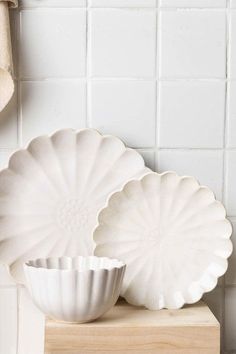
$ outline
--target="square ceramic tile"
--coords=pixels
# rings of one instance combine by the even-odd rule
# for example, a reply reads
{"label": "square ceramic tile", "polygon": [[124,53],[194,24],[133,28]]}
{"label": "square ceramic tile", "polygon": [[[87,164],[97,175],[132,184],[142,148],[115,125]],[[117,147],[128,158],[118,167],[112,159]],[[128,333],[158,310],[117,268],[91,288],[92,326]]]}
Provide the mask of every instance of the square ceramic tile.
{"label": "square ceramic tile", "polygon": [[228,84],[228,119],[227,136],[226,143],[227,141],[227,146],[230,147],[236,148],[236,81],[233,81]]}
{"label": "square ceramic tile", "polygon": [[207,82],[185,81],[178,82],[172,81],[168,81],[160,83],[159,112],[159,117],[160,121],[159,130],[159,145],[162,147],[181,148],[179,147],[198,148],[219,148],[223,146],[223,130],[225,110],[225,84],[222,82]]}
{"label": "square ceramic tile", "polygon": [[226,200],[227,214],[231,216],[236,216],[236,182],[235,184],[236,178],[236,151],[227,151],[226,156]]}
{"label": "square ceramic tile", "polygon": [[230,0],[230,7],[232,8],[236,8],[236,0]]}
{"label": "square ceramic tile", "polygon": [[[1,312],[0,321],[0,329],[1,327],[0,336],[0,353],[13,354],[17,353],[17,324],[18,326],[17,317],[17,288],[15,287],[5,289],[1,288],[0,293],[0,314]],[[11,343],[10,345],[9,347],[9,343]]]}
{"label": "square ceramic tile", "polygon": [[16,150],[17,149],[11,149],[13,150],[8,150],[0,151],[0,169],[4,169],[8,167],[8,163],[11,156]]}
{"label": "square ceramic tile", "polygon": [[36,136],[46,134],[50,134],[57,130],[64,128],[73,128],[77,129],[85,127],[86,113],[86,88],[85,83],[75,80],[64,80],[60,81],[23,82],[21,87],[22,95],[22,119],[23,141],[25,146],[30,140]]}
{"label": "square ceramic tile", "polygon": [[225,341],[226,349],[229,350],[236,348],[236,338],[235,334],[236,322],[236,288],[226,288],[225,293]]}
{"label": "square ceramic tile", "polygon": [[13,97],[11,99],[6,107],[0,113],[0,148],[14,148],[16,147],[18,142],[17,141],[17,93],[15,93]]}
{"label": "square ceramic tile", "polygon": [[236,10],[232,10],[230,16],[230,29],[229,36],[230,40],[229,45],[229,74],[230,78],[235,79],[236,79]]}
{"label": "square ceramic tile", "polygon": [[21,77],[26,78],[67,77],[85,76],[86,34],[86,14],[85,10],[79,9],[40,9],[38,10],[25,10],[21,12],[21,29],[22,31],[20,43],[20,73]]}
{"label": "square ceramic tile", "polygon": [[160,40],[160,73],[161,77],[174,78],[174,77],[189,78],[224,78],[226,65],[226,15],[224,10],[212,11],[214,10],[196,10],[166,11],[162,10],[159,24]]}
{"label": "square ceramic tile", "polygon": [[203,185],[205,185],[212,189],[218,199],[221,200],[222,198],[222,187],[223,165],[223,153],[220,151],[209,151],[200,150],[202,151],[190,150],[183,151],[169,150],[163,150],[158,152],[157,159],[157,168],[158,172],[163,172],[169,170],[175,171],[180,175],[188,175],[193,176]]}
{"label": "square ceramic tile", "polygon": [[86,7],[86,0],[20,0],[19,2],[19,6],[22,7],[38,8],[39,7]]}
{"label": "square ceramic tile", "polygon": [[160,6],[170,8],[222,8],[226,7],[227,1],[228,0],[159,0],[160,2]]}
{"label": "square ceramic tile", "polygon": [[87,0],[89,1],[89,5],[93,7],[111,7],[109,8],[116,7],[155,7],[156,5],[156,0]]}
{"label": "square ceramic tile", "polygon": [[149,81],[138,81],[114,80],[112,81],[93,81],[91,84],[91,116],[92,126],[102,132],[116,135],[122,139],[127,145],[135,147],[151,147],[155,145],[155,82]]}
{"label": "square ceramic tile", "polygon": [[236,285],[236,218],[234,219],[230,219],[233,229],[233,233],[231,239],[233,243],[233,252],[230,258],[229,259],[229,266],[225,277],[226,281],[226,284],[231,285]]}
{"label": "square ceramic tile", "polygon": [[[37,308],[33,302],[31,297],[28,291],[25,287],[19,288],[18,297],[19,304],[18,307],[18,350],[17,354],[35,354],[44,353],[44,341],[41,339],[44,338],[45,327],[45,323],[44,314]],[[29,338],[33,338],[33,340],[29,340]],[[34,329],[37,328],[37,331]]]}
{"label": "square ceramic tile", "polygon": [[149,9],[100,9],[96,10],[92,9],[90,16],[90,35],[91,39],[90,64],[90,71],[92,76],[100,77],[104,76],[123,77],[151,77],[155,75],[156,41],[156,15],[155,10]]}
{"label": "square ceramic tile", "polygon": [[138,151],[142,156],[144,160],[147,167],[153,170],[155,170],[155,152],[153,151],[138,150]]}
{"label": "square ceramic tile", "polygon": [[220,323],[222,323],[222,312],[223,296],[224,296],[222,288],[218,287],[209,293],[205,293],[203,299],[207,304],[213,313]]}

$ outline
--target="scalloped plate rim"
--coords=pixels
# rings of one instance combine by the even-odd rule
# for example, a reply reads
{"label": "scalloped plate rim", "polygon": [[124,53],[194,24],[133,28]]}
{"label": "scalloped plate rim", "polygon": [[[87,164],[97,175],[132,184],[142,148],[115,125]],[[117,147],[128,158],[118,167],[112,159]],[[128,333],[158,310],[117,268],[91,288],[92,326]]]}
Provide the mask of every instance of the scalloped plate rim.
{"label": "scalloped plate rim", "polygon": [[[193,176],[189,175],[180,175],[175,171],[171,170],[167,170],[160,173],[152,171],[147,173],[142,176],[138,178],[133,179],[127,182],[123,187],[111,194],[107,200],[106,204],[100,211],[97,216],[97,223],[93,233],[94,241],[96,245],[95,249],[94,254],[99,256],[99,254],[96,254],[96,249],[98,245],[96,241],[96,230],[100,227],[100,223],[99,219],[100,215],[104,210],[109,208],[109,203],[113,196],[120,193],[130,184],[136,181],[140,182],[146,177],[150,175],[157,175],[161,177],[170,174],[174,175],[180,178],[180,180],[191,179],[198,183],[198,189],[204,189],[210,191],[216,203],[220,205],[222,210],[224,211],[224,218],[227,222],[230,227],[229,235],[226,239],[230,242],[231,246],[231,251],[227,257],[220,257],[226,261],[224,270],[218,273],[218,275],[214,275],[214,283],[203,289],[197,300],[191,300],[187,301],[185,300],[181,307],[167,307],[173,309],[181,308],[185,304],[192,304],[198,301],[202,298],[203,294],[210,292],[217,286],[218,279],[225,274],[228,268],[229,264],[228,259],[232,255],[233,249],[233,244],[231,240],[233,229],[231,221],[227,217],[227,212],[225,207],[216,197],[215,193],[207,186],[201,185],[197,178]],[[129,296],[122,295],[130,304],[134,304],[134,303]],[[135,303],[136,306],[144,306],[149,308],[144,302]],[[159,309],[166,308],[165,306],[158,308]],[[127,266],[128,269],[128,263]]]}
{"label": "scalloped plate rim", "polygon": [[[8,159],[8,163],[6,167],[0,170],[0,176],[4,175],[8,171],[12,171],[11,164],[14,158],[17,158],[17,155],[28,151],[31,145],[40,140],[46,138],[51,139],[58,134],[70,132],[78,136],[81,134],[88,132],[95,133],[103,140],[108,138],[112,141],[119,142],[121,148],[125,151],[130,151],[142,162],[139,171],[142,175],[146,175],[150,170],[145,164],[144,160],[141,154],[135,149],[127,146],[122,139],[114,135],[110,134],[103,134],[98,130],[94,128],[89,127],[87,128],[83,128],[79,129],[69,128],[55,129],[52,133],[48,134],[42,134],[38,136],[34,137],[28,141],[25,147],[16,148],[10,155]],[[109,199],[112,194],[117,190],[119,190],[129,181],[133,179],[133,175],[123,180],[118,188],[116,188],[107,194],[105,202]],[[23,282],[18,279],[17,281],[20,285]],[[11,276],[16,280],[14,277],[10,269]],[[94,227],[93,227],[91,235],[92,240],[92,235]],[[3,237],[3,241],[7,238]],[[100,209],[96,212],[99,213]],[[6,261],[5,264],[9,265]],[[46,253],[45,256],[49,256]],[[95,222],[96,224],[96,219]],[[10,266],[9,267],[11,270]]]}

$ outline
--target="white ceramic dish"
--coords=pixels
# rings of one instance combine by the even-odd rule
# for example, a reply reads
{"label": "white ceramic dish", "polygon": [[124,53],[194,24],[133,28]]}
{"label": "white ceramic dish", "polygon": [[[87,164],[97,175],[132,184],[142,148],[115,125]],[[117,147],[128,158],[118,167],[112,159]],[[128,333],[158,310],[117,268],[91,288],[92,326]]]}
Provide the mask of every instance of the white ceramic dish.
{"label": "white ceramic dish", "polygon": [[129,303],[136,305],[143,305],[150,309],[173,308],[180,308],[186,303],[193,303],[199,300],[205,292],[212,290],[217,285],[217,278],[225,273],[228,264],[227,259],[232,251],[232,244],[230,238],[232,231],[231,224],[226,218],[226,213],[222,204],[216,200],[211,190],[199,184],[193,177],[181,177],[172,171],[161,174],[153,173],[148,174],[141,179],[127,183],[122,190],[113,194],[107,205],[100,213],[98,219],[99,224],[94,233],[94,239],[97,245],[94,253],[100,256],[105,255],[123,260],[127,266],[126,272],[121,293]]}
{"label": "white ceramic dish", "polygon": [[130,179],[144,174],[150,170],[145,167],[143,159],[135,150],[127,148],[118,138],[111,136],[103,136],[95,130],[87,129],[77,132],[70,129],[65,129],[57,132],[51,136],[42,136],[33,140],[26,149],[14,153],[9,162],[9,167],[0,173],[0,256],[1,262],[8,264],[15,279],[24,283],[22,264],[29,259],[42,257],[61,256],[92,255],[94,246],[92,239],[92,233],[95,226],[98,211],[104,206],[109,195],[120,188]]}
{"label": "white ceramic dish", "polygon": [[92,321],[103,315],[106,312],[115,304],[119,296],[125,269],[124,263],[114,259],[94,257],[65,257],[57,258],[39,259],[27,262],[24,266],[28,287],[35,304],[47,315],[57,320],[69,322],[75,322],[80,323]]}

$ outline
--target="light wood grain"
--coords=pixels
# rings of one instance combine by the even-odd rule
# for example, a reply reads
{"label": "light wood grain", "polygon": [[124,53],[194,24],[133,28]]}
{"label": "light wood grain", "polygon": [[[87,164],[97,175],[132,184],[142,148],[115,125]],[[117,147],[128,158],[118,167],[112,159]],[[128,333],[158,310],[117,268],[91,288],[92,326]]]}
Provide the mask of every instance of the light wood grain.
{"label": "light wood grain", "polygon": [[220,329],[219,324],[207,306],[202,302],[191,306],[187,306],[179,310],[169,310],[151,311],[141,308],[133,307],[123,302],[119,303],[102,318],[93,323],[83,324],[69,324],[61,323],[48,319],[46,323],[45,342],[45,354],[90,354],[94,353],[105,354],[173,354],[220,354]]}

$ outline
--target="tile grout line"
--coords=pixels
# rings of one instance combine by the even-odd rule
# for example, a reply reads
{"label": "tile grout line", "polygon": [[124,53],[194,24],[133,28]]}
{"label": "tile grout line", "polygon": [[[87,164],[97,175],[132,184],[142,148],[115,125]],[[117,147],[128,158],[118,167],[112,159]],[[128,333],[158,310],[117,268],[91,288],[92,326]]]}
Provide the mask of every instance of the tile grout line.
{"label": "tile grout line", "polygon": [[155,142],[154,167],[155,171],[158,171],[158,164],[159,160],[157,159],[159,158],[158,153],[158,147],[160,144],[160,133],[159,135],[160,129],[160,78],[160,31],[161,15],[159,11],[159,0],[156,0],[156,63],[155,61],[156,69],[156,107],[155,128]]}
{"label": "tile grout line", "polygon": [[[229,74],[229,48],[230,40],[229,42],[230,37],[229,12],[229,0],[227,0],[226,7],[226,54],[225,56],[226,60],[225,67],[226,74],[225,93],[225,103],[224,122],[223,149],[223,164],[222,195],[222,199],[225,206],[226,200],[226,193],[227,189],[226,182],[227,173],[226,158],[227,134],[228,130],[228,101],[229,97],[228,86],[228,81],[227,81]],[[226,323],[225,312],[226,301],[225,303],[226,287],[226,279],[224,274],[223,280],[222,297],[222,341],[223,339],[222,347],[225,352],[226,348],[226,338],[225,333],[226,335],[225,327]]]}
{"label": "tile grout line", "polygon": [[155,120],[154,124],[155,132],[155,143],[154,162],[154,170],[157,171],[157,149],[159,137],[158,136],[158,131],[159,113],[158,115],[159,91],[158,81],[159,75],[159,42],[158,38],[159,34],[158,27],[159,19],[159,15],[157,10],[158,6],[158,0],[156,0],[156,7],[155,16],[156,20],[155,37]]}
{"label": "tile grout line", "polygon": [[17,301],[17,313],[16,315],[17,319],[16,323],[17,321],[17,331],[16,346],[16,350],[17,350],[16,354],[20,353],[19,352],[19,343],[20,345],[19,336],[20,338],[19,333],[20,321],[19,317],[20,311],[20,298],[21,294],[19,293],[21,293],[20,289],[21,289],[19,285],[16,285]]}
{"label": "tile grout line", "polygon": [[19,30],[19,34],[17,38],[17,65],[18,69],[17,73],[18,77],[18,101],[17,116],[18,122],[18,144],[21,148],[22,147],[23,139],[23,126],[22,107],[22,92],[21,87],[22,89],[22,83],[20,79],[19,80],[20,74],[21,64],[20,49],[22,33],[22,14],[20,10],[19,13],[19,24],[18,22]]}
{"label": "tile grout line", "polygon": [[86,98],[87,106],[87,125],[88,127],[92,127],[91,107],[91,84],[90,86],[91,68],[90,62],[91,54],[91,28],[90,24],[91,22],[90,5],[89,0],[87,0],[87,39],[86,37],[87,43],[86,45],[87,49],[87,56],[86,61],[87,69],[86,78],[87,96],[87,100]]}
{"label": "tile grout line", "polygon": [[226,9],[225,5],[224,7],[162,7],[161,6],[160,11],[168,11],[172,12],[183,11],[197,11],[203,11],[201,12],[208,11],[218,12],[222,11],[222,12],[226,10]]}
{"label": "tile grout line", "polygon": [[[137,11],[138,10],[153,10],[157,9],[159,11],[173,11],[171,12],[178,11],[215,11],[213,12],[221,11],[225,11],[225,7],[171,7],[157,6],[159,5],[153,6],[112,6],[114,7],[106,6],[93,6],[89,6],[93,11],[93,9],[98,10],[127,10],[125,9]],[[83,6],[78,6],[69,5],[65,6],[19,6],[19,10],[22,11],[22,10],[27,11],[49,10],[57,10],[63,9],[61,10],[70,9],[76,9],[78,10],[87,8],[88,6],[89,5]],[[234,11],[233,7],[230,11]],[[157,4],[158,4],[158,0],[157,0]]]}
{"label": "tile grout line", "polygon": [[[203,78],[185,77],[187,78],[182,77],[176,78],[178,77],[169,77],[171,78],[163,77],[159,77],[159,81],[162,82],[196,82],[201,83],[199,82],[208,83],[217,83],[236,82],[236,79],[214,78],[206,78],[208,77]],[[125,76],[116,76],[112,77],[112,76],[107,77],[101,76],[102,77],[96,76],[93,77],[89,77],[90,80],[95,81],[126,81],[124,80],[131,81],[146,81],[151,82],[156,80],[156,76],[151,77]],[[15,78],[16,81],[29,81],[33,82],[50,81],[68,81],[79,80],[83,81],[87,79],[86,75],[84,76],[62,77],[29,77]]]}
{"label": "tile grout line", "polygon": [[[189,147],[161,147],[155,146],[151,147],[139,146],[129,146],[132,148],[141,151],[151,152],[162,151],[167,151],[186,152],[218,152],[231,151],[235,152],[236,151],[236,147],[234,148],[225,148],[227,149],[221,148],[213,148],[205,147],[201,148]],[[9,152],[14,150],[15,149],[13,145],[12,147],[6,146],[7,147],[2,146],[1,148],[0,146],[0,152]]]}
{"label": "tile grout line", "polygon": [[[236,222],[236,215],[228,215],[228,219],[229,217],[232,221]],[[235,283],[235,285],[236,285],[236,284]]]}
{"label": "tile grout line", "polygon": [[20,40],[22,31],[22,27],[21,25],[22,21],[21,17],[21,13],[17,8],[17,22],[16,27],[17,25],[16,44],[16,67],[17,65],[16,74],[17,78],[16,83],[17,89],[17,147],[22,146],[22,115],[21,86],[21,82],[18,78],[19,78],[20,66],[21,59],[20,58]]}
{"label": "tile grout line", "polygon": [[88,93],[89,95],[88,88],[88,69],[89,71],[88,62],[88,20],[89,22],[88,17],[89,17],[88,12],[88,0],[86,0],[86,36],[86,44],[85,42],[86,48],[86,68],[86,75],[85,79],[86,89],[86,110],[85,125],[87,129],[89,126],[89,120],[88,113],[89,115],[89,110]]}
{"label": "tile grout line", "polygon": [[[232,283],[234,284],[229,284],[227,285],[226,283],[225,288],[227,288],[231,289],[231,288],[235,289],[236,287],[236,283]],[[231,349],[234,350],[236,349]]]}

